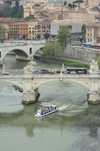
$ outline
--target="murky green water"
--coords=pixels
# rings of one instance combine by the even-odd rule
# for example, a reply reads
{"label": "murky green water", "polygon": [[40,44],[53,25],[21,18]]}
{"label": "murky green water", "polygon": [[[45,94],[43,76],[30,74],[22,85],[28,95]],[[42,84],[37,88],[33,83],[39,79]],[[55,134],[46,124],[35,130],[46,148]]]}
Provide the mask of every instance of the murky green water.
{"label": "murky green water", "polygon": [[[35,104],[28,105],[24,105],[21,103],[22,99],[22,94],[11,85],[7,83],[0,82],[0,143],[0,151],[28,151],[26,150],[33,151],[49,151],[53,150],[58,151],[100,151],[100,109],[99,105],[94,106],[87,104],[87,94],[88,90],[84,87],[75,83],[65,82],[58,81],[60,82],[53,82],[43,85],[39,87],[40,96],[39,101]],[[35,118],[34,116],[37,110],[38,109],[47,105],[52,105],[50,104],[55,104],[59,107],[60,111],[46,117],[42,118]],[[20,61],[16,61],[14,56],[7,56],[4,61],[6,68],[22,68],[28,63]],[[59,69],[62,67],[59,65],[47,64],[37,61],[37,68],[44,68]]]}

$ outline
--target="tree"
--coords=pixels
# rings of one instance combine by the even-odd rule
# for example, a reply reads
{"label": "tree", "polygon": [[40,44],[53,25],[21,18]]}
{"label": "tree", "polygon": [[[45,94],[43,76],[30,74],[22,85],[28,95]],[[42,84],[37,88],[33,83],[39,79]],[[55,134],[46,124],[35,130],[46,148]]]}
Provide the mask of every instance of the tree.
{"label": "tree", "polygon": [[68,2],[64,1],[64,5],[68,4],[66,3]]}
{"label": "tree", "polygon": [[11,11],[11,15],[12,19],[13,17],[17,17],[18,9],[18,7],[16,6],[14,6]]}
{"label": "tree", "polygon": [[73,4],[69,3],[68,6],[70,8],[74,7],[73,6]]}
{"label": "tree", "polygon": [[84,1],[82,0],[77,0],[72,3],[77,3],[80,8],[80,3],[84,3]]}
{"label": "tree", "polygon": [[19,8],[19,13],[20,11],[21,18],[23,18],[24,14],[23,6],[21,5]]}
{"label": "tree", "polygon": [[6,3],[4,3],[2,7],[3,7],[3,17],[9,17],[9,14],[11,13],[9,13],[11,9],[10,5]]}
{"label": "tree", "polygon": [[41,37],[39,33],[37,36],[37,39],[40,39]]}
{"label": "tree", "polygon": [[86,25],[84,23],[82,26],[82,33],[85,34],[86,34]]}
{"label": "tree", "polygon": [[46,38],[47,40],[50,36],[50,34],[46,33],[44,35],[45,40]]}
{"label": "tree", "polygon": [[1,23],[0,25],[0,38],[1,42],[3,42],[5,38],[5,29],[2,25]]}
{"label": "tree", "polygon": [[62,45],[58,42],[55,42],[54,46],[53,44],[54,48],[54,55],[57,59],[57,56],[59,58],[63,55],[63,51],[64,49],[63,48],[65,47],[61,46]]}
{"label": "tree", "polygon": [[44,58],[51,60],[49,59],[56,58],[60,58],[62,56],[63,52],[64,48],[63,50],[64,47],[59,44],[61,43],[57,42],[51,42],[53,43],[46,44],[43,49],[42,51],[44,56],[46,57]]}
{"label": "tree", "polygon": [[70,30],[68,25],[62,25],[59,31],[58,32],[57,39],[59,43],[63,46],[67,44],[70,40],[71,36],[70,35]]}
{"label": "tree", "polygon": [[19,7],[19,0],[16,0],[16,5],[18,9]]}
{"label": "tree", "polygon": [[7,4],[12,5],[12,1],[7,1],[4,3],[9,3]]}
{"label": "tree", "polygon": [[42,50],[44,57],[45,55],[45,58],[49,60],[54,56],[53,47],[52,43],[48,43],[50,44],[46,44],[43,48]]}
{"label": "tree", "polygon": [[0,9],[0,17],[3,17],[4,14],[2,9]]}
{"label": "tree", "polygon": [[25,34],[21,37],[24,39],[26,39],[26,35]]}

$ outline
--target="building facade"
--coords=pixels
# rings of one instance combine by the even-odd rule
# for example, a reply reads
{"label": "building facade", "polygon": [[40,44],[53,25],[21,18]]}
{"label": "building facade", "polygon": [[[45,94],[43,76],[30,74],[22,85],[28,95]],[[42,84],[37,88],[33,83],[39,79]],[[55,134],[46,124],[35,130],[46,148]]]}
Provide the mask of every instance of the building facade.
{"label": "building facade", "polygon": [[77,11],[73,10],[68,10],[64,11],[64,9],[62,13],[62,11],[58,11],[50,12],[49,15],[50,20],[51,19],[58,20],[62,20],[60,19],[65,20],[69,20],[73,21],[73,20],[82,23],[80,24],[94,23],[95,21],[95,14],[91,13],[88,13],[88,12],[84,10],[80,11],[82,10]]}
{"label": "building facade", "polygon": [[59,30],[61,25],[68,25],[70,30],[71,30],[71,34],[74,34],[79,33],[77,34],[81,33],[81,23],[73,21],[61,20],[57,21],[55,20],[51,22],[51,36],[57,36],[58,34],[58,30]]}
{"label": "building facade", "polygon": [[94,45],[99,44],[100,46],[100,23],[96,23],[92,24],[87,24],[86,27],[86,43]]}
{"label": "building facade", "polygon": [[9,39],[22,39],[24,35],[26,39],[29,39],[28,32],[28,23],[26,22],[15,22],[10,24],[9,25],[9,37],[8,35]]}

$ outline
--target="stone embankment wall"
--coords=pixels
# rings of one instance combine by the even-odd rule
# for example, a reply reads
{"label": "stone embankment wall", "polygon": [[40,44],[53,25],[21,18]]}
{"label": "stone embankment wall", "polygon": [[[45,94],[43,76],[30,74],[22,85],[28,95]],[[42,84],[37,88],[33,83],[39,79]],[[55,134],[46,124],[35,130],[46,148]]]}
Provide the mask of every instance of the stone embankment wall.
{"label": "stone embankment wall", "polygon": [[[100,55],[100,50],[98,49],[88,48],[81,46],[72,46],[68,45],[68,47],[67,45],[64,51],[64,53],[60,58],[61,60],[72,61],[80,62],[83,63],[90,64],[92,60],[95,60],[95,62]],[[36,54],[39,56],[43,55],[42,54],[40,49]]]}
{"label": "stone embankment wall", "polygon": [[66,60],[64,59],[68,60],[80,62],[90,64],[91,61],[94,60],[96,61],[97,59],[100,55],[100,50],[98,49],[88,48],[81,46],[68,46],[65,48],[64,55],[63,59]]}

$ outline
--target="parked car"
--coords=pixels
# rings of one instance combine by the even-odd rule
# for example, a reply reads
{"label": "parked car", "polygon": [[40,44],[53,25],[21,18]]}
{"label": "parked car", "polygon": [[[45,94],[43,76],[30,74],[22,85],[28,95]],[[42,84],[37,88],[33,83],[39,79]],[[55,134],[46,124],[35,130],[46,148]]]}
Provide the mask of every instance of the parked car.
{"label": "parked car", "polygon": [[41,73],[49,73],[54,74],[54,71],[52,70],[41,69]]}
{"label": "parked car", "polygon": [[7,71],[1,73],[4,75],[9,75],[9,72],[5,72]]}

